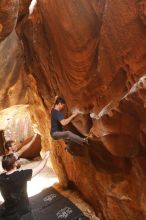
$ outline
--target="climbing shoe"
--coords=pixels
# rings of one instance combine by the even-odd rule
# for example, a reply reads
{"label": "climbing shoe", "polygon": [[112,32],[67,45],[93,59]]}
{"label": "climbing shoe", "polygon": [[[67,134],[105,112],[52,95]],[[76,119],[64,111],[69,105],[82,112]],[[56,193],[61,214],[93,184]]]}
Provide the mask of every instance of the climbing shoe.
{"label": "climbing shoe", "polygon": [[84,143],[87,145],[89,145],[89,140],[87,136],[85,139],[84,137]]}

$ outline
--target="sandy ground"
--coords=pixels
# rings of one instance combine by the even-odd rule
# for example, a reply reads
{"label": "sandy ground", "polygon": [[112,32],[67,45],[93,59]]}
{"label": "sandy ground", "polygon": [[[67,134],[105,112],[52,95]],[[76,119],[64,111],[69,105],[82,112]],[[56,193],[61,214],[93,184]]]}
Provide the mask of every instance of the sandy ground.
{"label": "sandy ground", "polygon": [[[36,176],[30,181],[28,183],[28,196],[30,197],[37,194],[47,187],[53,186],[63,195],[72,201],[89,219],[94,220],[100,220],[100,218],[96,217],[94,210],[92,209],[90,205],[89,205],[84,201],[79,193],[75,191],[68,189],[63,189],[60,185],[58,181],[58,179],[55,174],[49,163],[48,164],[37,176]],[[40,158],[36,158],[35,160],[31,161],[25,159],[21,159],[22,169],[29,169],[34,167],[37,166],[38,163],[40,163]],[[0,203],[2,203],[4,201],[0,193]],[[3,172],[1,165],[0,167],[0,171]]]}

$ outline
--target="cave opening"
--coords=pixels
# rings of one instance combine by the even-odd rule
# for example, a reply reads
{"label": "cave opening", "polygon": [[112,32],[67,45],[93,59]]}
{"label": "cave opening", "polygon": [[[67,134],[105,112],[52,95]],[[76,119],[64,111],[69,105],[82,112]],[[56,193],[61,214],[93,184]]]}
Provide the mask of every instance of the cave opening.
{"label": "cave opening", "polygon": [[[143,0],[122,1],[90,0],[16,0],[0,0],[0,134],[0,156],[6,154],[4,142],[12,139],[21,149],[33,139],[34,133],[38,134],[32,147],[23,152],[21,161],[24,167],[32,167],[40,161],[48,150],[51,152],[47,166],[41,175],[34,179],[28,191],[30,195],[38,194],[40,189],[56,182],[58,189],[65,195],[72,199],[71,194],[77,192],[70,187],[71,182],[79,192],[78,196],[84,200],[74,200],[80,206],[86,201],[89,205],[85,205],[84,209],[89,219],[112,220],[146,220],[146,188],[144,184],[146,180],[146,83],[145,75],[146,65],[146,5]],[[50,137],[50,113],[56,95],[65,97],[67,107],[67,117],[71,115],[73,109],[77,109],[81,112],[71,123],[67,129],[83,137],[88,136],[90,142],[88,146],[72,145],[73,155],[66,150],[66,143],[62,140],[55,140]],[[96,218],[92,207],[96,211]]]}

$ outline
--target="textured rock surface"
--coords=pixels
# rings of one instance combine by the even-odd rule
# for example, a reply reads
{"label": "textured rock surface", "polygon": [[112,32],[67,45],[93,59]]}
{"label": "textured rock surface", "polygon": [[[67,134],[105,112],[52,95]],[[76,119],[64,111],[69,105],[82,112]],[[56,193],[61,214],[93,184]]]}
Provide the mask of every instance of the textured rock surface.
{"label": "textured rock surface", "polygon": [[0,81],[1,85],[0,94],[0,109],[19,104],[29,104],[30,114],[33,122],[37,123],[43,139],[44,149],[48,147],[49,133],[49,113],[46,109],[50,109],[56,94],[60,94],[64,96],[67,102],[67,109],[69,115],[73,108],[78,108],[83,114],[78,116],[74,121],[71,129],[84,135],[88,134],[94,138],[89,145],[82,147],[75,145],[74,150],[78,156],[72,156],[65,151],[63,142],[52,142],[51,147],[54,167],[62,183],[65,187],[69,181],[73,182],[84,197],[94,208],[100,219],[113,220],[146,220],[146,192],[145,185],[146,175],[145,171],[146,163],[146,151],[145,147],[146,137],[146,112],[145,107],[146,81],[145,77],[146,61],[146,2],[134,0],[69,0],[39,0],[31,16],[28,15],[28,8],[30,1],[12,1],[1,0],[0,5]]}
{"label": "textured rock surface", "polygon": [[[14,1],[10,1],[2,0],[0,3],[0,65],[0,109],[8,108],[13,105],[24,104],[29,104],[28,109],[28,114],[30,115],[33,122],[38,124],[38,129],[46,136],[42,136],[42,144],[44,149],[47,148],[48,142],[48,135],[49,119],[41,99],[39,96],[37,87],[36,82],[34,78],[25,64],[26,61],[24,55],[24,46],[21,37],[22,32],[23,24],[28,18],[29,10],[29,5],[31,2],[31,0],[21,1],[16,0]],[[23,134],[19,135],[19,140],[23,135],[23,139],[32,135],[30,131],[26,129],[23,130],[28,135]],[[1,124],[1,129],[5,129],[5,120]],[[44,123],[42,124],[41,118],[44,118]],[[23,129],[26,125],[22,122]],[[5,118],[8,117],[6,113]],[[22,118],[23,116],[23,110],[22,113]]]}

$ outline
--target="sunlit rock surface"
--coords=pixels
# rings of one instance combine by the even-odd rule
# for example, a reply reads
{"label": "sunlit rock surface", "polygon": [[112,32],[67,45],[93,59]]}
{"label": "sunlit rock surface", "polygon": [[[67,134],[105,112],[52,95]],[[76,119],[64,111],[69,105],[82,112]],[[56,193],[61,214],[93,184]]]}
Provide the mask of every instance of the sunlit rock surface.
{"label": "sunlit rock surface", "polygon": [[[32,121],[37,124],[43,140],[43,150],[51,148],[54,167],[62,185],[67,186],[71,181],[94,208],[98,216],[105,220],[146,220],[146,191],[145,187],[146,175],[145,169],[146,165],[146,151],[145,147],[146,139],[146,111],[145,107],[146,83],[145,75],[146,63],[146,1],[128,0],[69,0],[39,0],[31,15],[29,15],[29,5],[31,1],[20,1],[0,0],[0,82],[1,86],[0,93],[0,109],[19,104],[28,104]],[[75,119],[70,129],[93,138],[89,146],[82,147],[75,145],[74,150],[77,156],[72,156],[64,150],[65,144],[61,141],[56,143],[50,139],[49,130],[50,125],[49,112],[54,100],[54,96],[59,94],[66,98],[68,114],[77,107],[82,113]]]}

